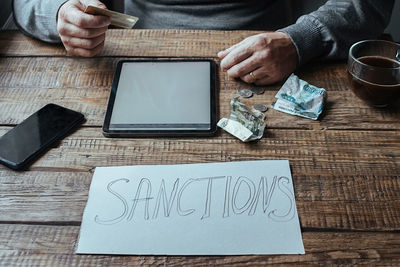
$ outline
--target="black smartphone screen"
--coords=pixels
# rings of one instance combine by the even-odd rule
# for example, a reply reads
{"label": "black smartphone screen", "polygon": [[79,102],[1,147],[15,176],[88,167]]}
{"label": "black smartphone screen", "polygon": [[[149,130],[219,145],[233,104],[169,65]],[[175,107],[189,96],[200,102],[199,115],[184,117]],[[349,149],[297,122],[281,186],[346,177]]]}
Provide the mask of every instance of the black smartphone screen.
{"label": "black smartphone screen", "polygon": [[62,138],[67,134],[75,127],[83,122],[84,118],[83,114],[54,104],[48,104],[1,137],[0,138],[0,162],[13,169],[19,169],[23,168],[48,148],[56,141]]}

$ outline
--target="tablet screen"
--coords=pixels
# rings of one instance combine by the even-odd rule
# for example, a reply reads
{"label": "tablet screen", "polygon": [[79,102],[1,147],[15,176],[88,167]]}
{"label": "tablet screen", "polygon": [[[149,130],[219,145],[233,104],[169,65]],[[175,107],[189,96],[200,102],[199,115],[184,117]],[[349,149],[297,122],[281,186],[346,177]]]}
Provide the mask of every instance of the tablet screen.
{"label": "tablet screen", "polygon": [[207,60],[191,61],[121,61],[118,67],[113,87],[114,94],[110,98],[112,108],[108,122],[106,117],[107,131],[111,133],[115,131],[134,134],[153,133],[187,133],[210,132],[213,127],[215,104],[214,86],[215,82],[212,73],[212,61]]}

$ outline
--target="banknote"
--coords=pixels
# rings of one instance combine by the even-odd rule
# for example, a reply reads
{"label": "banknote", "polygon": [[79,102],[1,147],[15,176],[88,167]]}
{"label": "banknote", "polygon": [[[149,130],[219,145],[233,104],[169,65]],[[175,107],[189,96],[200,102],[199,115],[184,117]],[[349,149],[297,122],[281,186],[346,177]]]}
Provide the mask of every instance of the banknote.
{"label": "banknote", "polygon": [[249,139],[253,134],[252,132],[239,122],[230,119],[224,118],[222,118],[218,123],[217,125],[232,135],[244,142],[250,141]]}
{"label": "banknote", "polygon": [[261,139],[263,135],[266,126],[265,119],[265,115],[261,112],[253,108],[249,108],[244,104],[239,101],[239,97],[233,98],[230,103],[231,113],[229,119],[223,118],[219,121],[217,125],[234,136],[245,142]]}
{"label": "banknote", "polygon": [[292,74],[287,80],[282,87],[275,96],[278,100],[272,104],[272,107],[277,110],[282,112],[307,118],[314,120],[317,120],[319,116],[322,112],[324,108],[327,95],[326,90],[312,85],[303,80],[299,79],[296,75]]}
{"label": "banknote", "polygon": [[111,23],[112,25],[117,26],[122,28],[131,29],[136,23],[139,19],[139,18],[121,13],[89,5],[85,10],[84,12],[89,14],[96,15],[101,15],[110,17]]}

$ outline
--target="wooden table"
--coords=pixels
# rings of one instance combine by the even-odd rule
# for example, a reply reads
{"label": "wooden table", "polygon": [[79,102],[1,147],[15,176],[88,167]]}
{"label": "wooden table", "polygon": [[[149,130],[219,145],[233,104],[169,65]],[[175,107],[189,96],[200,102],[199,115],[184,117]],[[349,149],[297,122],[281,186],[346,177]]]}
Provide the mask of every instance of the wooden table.
{"label": "wooden table", "polygon": [[[217,52],[256,32],[245,31],[141,30],[112,30],[108,33],[105,49],[98,57],[87,59],[68,56],[61,46],[47,44],[30,39],[17,32],[0,32],[0,135],[46,104],[52,102],[83,112],[88,120],[83,127],[63,140],[32,165],[27,172],[14,172],[0,165],[0,265],[68,266],[73,265],[89,266],[106,265],[170,265],[181,266],[228,265],[301,264],[400,264],[400,109],[373,109],[357,99],[348,88],[345,63],[310,64],[297,72],[300,77],[317,86],[327,88],[328,102],[325,113],[318,122],[281,113],[271,109],[267,113],[267,127],[263,140],[253,143],[243,143],[220,129],[213,138],[166,138],[108,139],[102,135],[101,128],[117,60],[132,58],[211,58],[217,61]],[[100,166],[220,162],[264,159],[290,159],[298,210],[306,255],[192,257],[79,255],[74,254],[82,217],[94,168]],[[219,72],[219,117],[229,117],[229,100],[235,96],[237,89],[249,86],[229,78],[225,73]],[[265,94],[248,99],[247,104],[262,103],[271,104],[280,85],[265,86]]]}

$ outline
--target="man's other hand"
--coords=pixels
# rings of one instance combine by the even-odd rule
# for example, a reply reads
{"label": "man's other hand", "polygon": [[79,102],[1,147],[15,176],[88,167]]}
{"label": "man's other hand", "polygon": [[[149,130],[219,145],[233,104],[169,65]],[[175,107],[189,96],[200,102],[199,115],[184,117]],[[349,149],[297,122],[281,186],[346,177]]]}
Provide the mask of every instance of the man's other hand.
{"label": "man's other hand", "polygon": [[220,65],[222,70],[227,72],[230,77],[239,78],[245,82],[260,85],[272,84],[281,80],[290,75],[296,69],[298,62],[298,57],[296,49],[290,38],[287,34],[280,32],[269,32],[248,37],[239,43],[225,50],[218,53],[218,57],[222,59]]}
{"label": "man's other hand", "polygon": [[107,8],[104,4],[96,0],[69,0],[62,5],[59,10],[57,22],[57,29],[66,50],[70,54],[85,57],[92,57],[100,53],[104,46],[105,37],[105,33],[107,30],[111,20],[105,16],[87,14],[83,12],[89,4],[101,8]]}

